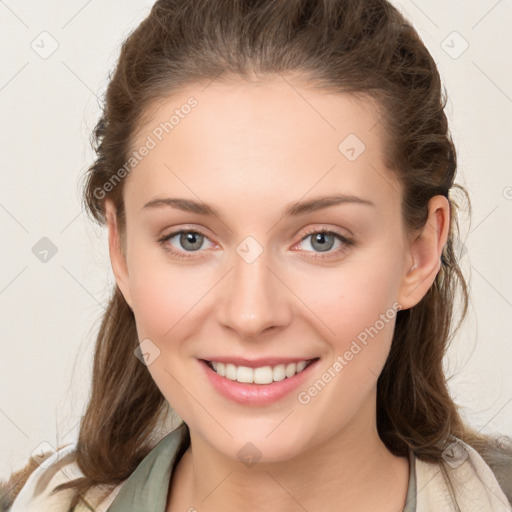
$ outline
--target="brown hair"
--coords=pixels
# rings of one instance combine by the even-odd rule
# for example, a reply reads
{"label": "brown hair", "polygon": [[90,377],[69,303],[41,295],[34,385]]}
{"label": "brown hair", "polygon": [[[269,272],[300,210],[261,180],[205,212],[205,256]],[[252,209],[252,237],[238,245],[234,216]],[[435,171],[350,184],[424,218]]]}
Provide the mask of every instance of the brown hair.
{"label": "brown hair", "polygon": [[[457,214],[459,207],[452,194],[458,188],[470,201],[466,191],[454,182],[457,165],[456,153],[444,111],[446,98],[434,60],[410,23],[387,0],[158,0],[147,17],[123,43],[118,65],[108,87],[103,113],[93,135],[97,158],[85,176],[84,200],[86,208],[99,223],[105,225],[105,199],[111,199],[116,206],[121,235],[125,229],[122,180],[117,186],[106,188],[128,159],[133,139],[149,107],[189,84],[234,79],[251,81],[269,75],[294,72],[319,89],[372,96],[383,111],[381,121],[389,138],[385,158],[387,167],[393,170],[404,188],[402,208],[404,221],[410,230],[420,229],[426,224],[428,199],[440,193],[449,199],[451,210],[450,234],[442,255],[442,266],[431,288],[415,307],[398,312],[390,354],[378,381],[377,418],[379,434],[391,453],[405,455],[410,447],[421,461],[441,462],[443,450],[455,436],[476,448],[494,470],[507,459],[510,468],[511,452],[464,425],[448,390],[442,363],[447,347],[466,314],[468,306],[468,289],[457,260],[458,226]],[[76,450],[76,461],[86,477],[62,486],[76,489],[74,505],[87,490],[96,485],[117,485],[128,477],[154,445],[149,441],[168,405],[147,370],[133,354],[138,342],[133,314],[116,285],[97,336],[91,396],[81,424]],[[452,330],[456,292],[461,291],[463,308],[458,325]],[[28,476],[28,470],[12,477],[8,484],[15,495]],[[507,483],[497,475],[504,491]]]}

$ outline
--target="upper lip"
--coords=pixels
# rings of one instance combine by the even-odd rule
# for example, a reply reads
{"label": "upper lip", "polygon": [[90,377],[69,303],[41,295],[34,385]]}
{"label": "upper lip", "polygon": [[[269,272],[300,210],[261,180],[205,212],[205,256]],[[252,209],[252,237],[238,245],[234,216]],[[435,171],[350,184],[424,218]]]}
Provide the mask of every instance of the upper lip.
{"label": "upper lip", "polygon": [[228,364],[233,364],[237,366],[243,366],[253,368],[268,366],[275,366],[281,364],[297,363],[301,361],[309,361],[314,359],[318,359],[318,357],[308,358],[273,357],[254,359],[248,359],[239,357],[225,356],[214,356],[201,359],[210,362],[218,362]]}

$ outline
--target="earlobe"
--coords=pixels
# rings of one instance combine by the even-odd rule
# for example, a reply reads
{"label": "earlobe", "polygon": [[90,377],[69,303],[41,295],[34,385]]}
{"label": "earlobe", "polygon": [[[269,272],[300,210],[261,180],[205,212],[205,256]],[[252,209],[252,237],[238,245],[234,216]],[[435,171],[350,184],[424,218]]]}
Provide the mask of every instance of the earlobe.
{"label": "earlobe", "polygon": [[440,195],[430,198],[428,218],[420,234],[415,237],[409,244],[408,249],[410,257],[406,259],[404,272],[398,302],[402,305],[402,309],[408,309],[420,302],[432,285],[441,267],[441,256],[449,234],[450,226],[450,203],[446,197]]}
{"label": "earlobe", "polygon": [[118,226],[116,209],[111,201],[107,200],[105,204],[108,232],[109,254],[113,272],[118,286],[130,308],[133,310],[129,284],[129,276],[127,262],[121,246],[121,241]]}

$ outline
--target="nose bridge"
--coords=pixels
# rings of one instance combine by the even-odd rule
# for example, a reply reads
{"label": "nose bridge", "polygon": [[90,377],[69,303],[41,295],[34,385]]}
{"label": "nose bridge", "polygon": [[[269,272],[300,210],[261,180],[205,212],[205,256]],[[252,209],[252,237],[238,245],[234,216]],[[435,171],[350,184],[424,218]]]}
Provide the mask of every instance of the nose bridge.
{"label": "nose bridge", "polygon": [[242,336],[249,337],[254,336],[271,327],[283,326],[290,320],[290,306],[288,299],[287,289],[274,274],[269,251],[265,250],[253,237],[247,237],[236,247],[236,252],[233,256],[233,270],[230,275],[220,307],[220,319],[223,324],[229,326],[235,330]]}

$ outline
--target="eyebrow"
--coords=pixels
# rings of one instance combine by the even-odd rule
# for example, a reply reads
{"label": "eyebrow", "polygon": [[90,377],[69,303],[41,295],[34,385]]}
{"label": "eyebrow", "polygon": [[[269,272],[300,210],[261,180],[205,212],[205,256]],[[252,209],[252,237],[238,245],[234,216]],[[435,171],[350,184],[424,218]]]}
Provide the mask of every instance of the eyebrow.
{"label": "eyebrow", "polygon": [[[292,216],[296,216],[312,212],[332,206],[343,204],[358,204],[367,205],[375,207],[375,205],[372,201],[351,195],[334,194],[336,195],[321,196],[310,200],[294,202],[286,205],[281,214],[282,217]],[[209,216],[216,216],[220,218],[218,211],[214,208],[206,203],[184,198],[157,198],[146,203],[142,209],[158,208],[164,206],[174,207],[183,211]]]}

